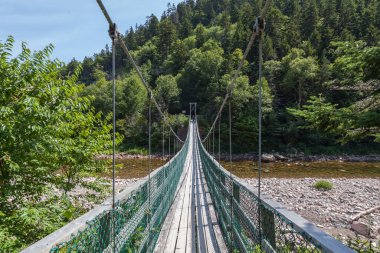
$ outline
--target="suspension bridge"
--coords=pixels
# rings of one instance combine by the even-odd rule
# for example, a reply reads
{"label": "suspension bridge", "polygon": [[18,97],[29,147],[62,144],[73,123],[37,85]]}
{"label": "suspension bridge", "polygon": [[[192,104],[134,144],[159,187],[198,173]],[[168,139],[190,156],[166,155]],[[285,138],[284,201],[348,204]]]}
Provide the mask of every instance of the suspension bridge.
{"label": "suspension bridge", "polygon": [[[149,157],[151,157],[151,111],[152,104],[156,107],[163,121],[182,148],[162,167],[152,170],[149,164],[149,175],[128,186],[116,196],[114,180],[112,197],[97,207],[70,223],[22,251],[23,253],[36,252],[50,252],[54,253],[73,252],[102,252],[106,253],[153,252],[286,252],[355,252],[350,249],[303,218],[276,202],[261,194],[260,180],[261,176],[261,124],[262,64],[262,38],[264,31],[265,17],[272,1],[267,0],[255,24],[249,42],[238,67],[227,90],[226,95],[207,134],[201,138],[197,120],[196,103],[190,103],[188,128],[186,140],[182,140],[173,129],[154,97],[152,91],[119,34],[116,27],[101,1],[96,0],[110,26],[109,32],[112,42],[113,111],[115,116],[115,46],[119,44],[135,69],[149,94]],[[220,120],[223,109],[229,104],[230,140],[231,144],[231,106],[230,101],[236,80],[256,37],[259,41],[259,134],[258,187],[253,187],[223,168],[220,163],[220,146],[218,161],[211,153],[210,136],[214,136],[216,126],[219,122],[219,139],[220,137]],[[113,148],[113,180],[115,177],[115,142]],[[115,140],[115,117],[113,121],[113,131]]]}
{"label": "suspension bridge", "polygon": [[306,220],[277,203],[263,196],[259,200],[257,189],[225,170],[215,158],[210,155],[201,141],[196,120],[190,120],[187,137],[180,151],[165,165],[155,170],[148,176],[130,186],[115,197],[116,203],[114,207],[111,199],[69,224],[26,249],[22,252],[166,252],[354,252]]}

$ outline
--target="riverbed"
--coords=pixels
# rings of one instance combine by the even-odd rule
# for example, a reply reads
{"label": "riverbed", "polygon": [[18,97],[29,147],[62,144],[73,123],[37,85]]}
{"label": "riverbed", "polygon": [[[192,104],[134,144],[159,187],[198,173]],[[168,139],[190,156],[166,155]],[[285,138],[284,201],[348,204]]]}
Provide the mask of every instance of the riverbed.
{"label": "riverbed", "polygon": [[[336,161],[322,161],[306,162],[302,161],[292,162],[274,162],[262,164],[262,190],[263,194],[281,203],[291,210],[308,219],[318,227],[335,237],[341,239],[346,243],[350,240],[355,241],[357,235],[351,228],[351,218],[357,214],[380,204],[380,162],[347,162],[338,160]],[[117,159],[116,167],[117,189],[122,190],[125,185],[135,178],[140,178],[145,176],[151,171],[166,163],[167,159],[154,158],[150,159],[136,158]],[[221,161],[223,166],[237,176],[243,178],[251,185],[257,186],[258,167],[256,162],[248,161]],[[380,238],[380,210],[363,217],[358,221],[370,229],[370,236],[359,236],[360,240],[372,242],[377,248]],[[312,186],[316,181],[322,179],[327,180],[333,184],[331,191],[318,191]],[[106,173],[107,178],[112,174]]]}
{"label": "riverbed", "polygon": [[[380,162],[355,162],[333,161],[317,161],[313,162],[280,162],[262,163],[262,177],[267,178],[380,178]],[[140,178],[150,174],[148,173],[168,162],[166,159],[156,158],[152,158],[149,163],[149,159],[143,158],[128,158],[126,159],[117,159],[116,164],[116,177],[121,179],[136,178]],[[231,162],[225,161],[221,161],[222,166],[237,176],[243,178],[254,178],[258,176],[258,167],[257,162],[247,161],[235,161]],[[110,171],[106,175],[110,176]]]}

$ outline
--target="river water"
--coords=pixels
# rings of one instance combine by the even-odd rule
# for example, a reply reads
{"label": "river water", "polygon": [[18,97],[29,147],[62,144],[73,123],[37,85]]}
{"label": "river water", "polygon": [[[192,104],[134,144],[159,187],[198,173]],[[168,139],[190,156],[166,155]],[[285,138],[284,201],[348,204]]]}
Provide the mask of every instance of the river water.
{"label": "river water", "polygon": [[[320,162],[282,162],[262,163],[262,176],[266,178],[380,178],[380,162],[354,162],[332,161],[324,161]],[[133,158],[129,158],[125,159],[117,159],[116,174],[117,178],[138,178],[146,176],[149,172],[149,160],[145,158],[141,158],[137,159]],[[225,161],[220,162],[227,170],[231,170],[232,173],[241,178],[254,178],[258,176],[258,164],[251,161],[233,161],[232,163]],[[156,158],[152,158],[150,164],[151,171],[163,165],[166,161]]]}

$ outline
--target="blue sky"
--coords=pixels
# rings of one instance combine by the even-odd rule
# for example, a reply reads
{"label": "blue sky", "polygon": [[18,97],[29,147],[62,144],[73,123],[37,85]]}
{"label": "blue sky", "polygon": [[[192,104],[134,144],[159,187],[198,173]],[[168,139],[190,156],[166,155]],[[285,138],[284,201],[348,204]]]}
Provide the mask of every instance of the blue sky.
{"label": "blue sky", "polygon": [[[95,0],[0,0],[0,40],[4,41],[8,35],[13,35],[16,41],[15,46],[15,52],[19,54],[21,46],[21,41],[25,41],[32,50],[39,50],[51,42],[55,47],[53,57],[61,60],[67,62],[74,58],[81,60],[86,56],[90,56],[104,48],[106,44],[110,44],[110,40],[108,36],[108,25]],[[111,17],[117,24],[120,32],[124,33],[129,27],[145,23],[146,17],[153,13],[159,18],[167,6],[168,2],[177,4],[181,0],[102,0]]]}

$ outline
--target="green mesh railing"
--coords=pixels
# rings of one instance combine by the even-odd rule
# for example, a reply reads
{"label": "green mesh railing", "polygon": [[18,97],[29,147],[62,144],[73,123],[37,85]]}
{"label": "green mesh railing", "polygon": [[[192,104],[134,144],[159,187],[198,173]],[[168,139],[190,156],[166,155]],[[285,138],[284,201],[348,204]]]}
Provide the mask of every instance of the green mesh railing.
{"label": "green mesh railing", "polygon": [[[23,252],[58,252],[69,252],[73,253],[86,252],[149,252],[153,251],[164,221],[175,196],[188,154],[190,139],[196,138],[203,170],[216,213],[218,222],[225,242],[230,252],[340,252],[354,252],[304,219],[275,202],[264,198],[258,199],[255,189],[227,171],[213,158],[207,152],[198,136],[190,137],[190,131],[188,131],[188,137],[182,148],[171,161],[152,173],[149,181],[147,177],[142,182],[118,195],[118,201],[114,209],[110,208],[109,203],[97,208],[31,246]],[[71,238],[67,236],[74,232]]]}
{"label": "green mesh railing", "polygon": [[284,207],[273,201],[266,199],[259,200],[254,189],[235,176],[226,171],[216,160],[209,155],[198,136],[199,149],[202,166],[204,173],[217,215],[218,222],[220,226],[226,244],[230,252],[354,252],[348,248],[301,217],[290,211],[287,211]]}
{"label": "green mesh railing", "polygon": [[93,219],[87,222],[86,227],[71,237],[71,239],[52,248],[49,252],[123,252],[147,252],[152,251],[157,240],[165,217],[171,206],[184,165],[188,151],[189,137],[188,137],[183,147],[171,161],[156,171],[151,176],[150,181],[147,180],[134,190],[124,200],[117,202],[114,210],[112,209],[105,211]]}

